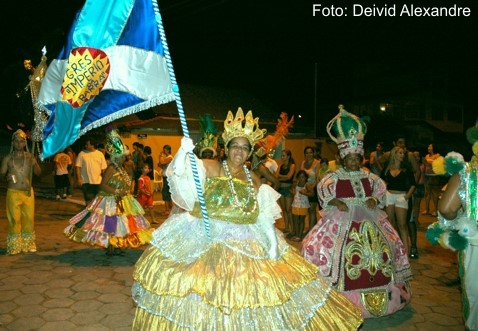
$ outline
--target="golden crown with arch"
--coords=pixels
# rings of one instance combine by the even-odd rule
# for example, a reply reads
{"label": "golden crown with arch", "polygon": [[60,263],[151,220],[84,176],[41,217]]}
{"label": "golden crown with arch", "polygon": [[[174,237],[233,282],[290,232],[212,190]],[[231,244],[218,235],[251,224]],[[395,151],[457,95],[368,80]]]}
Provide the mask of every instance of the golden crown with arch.
{"label": "golden crown with arch", "polygon": [[259,117],[254,118],[251,110],[249,110],[245,117],[242,108],[239,107],[235,117],[231,110],[229,111],[225,121],[224,122],[224,131],[222,137],[224,141],[225,148],[226,154],[228,151],[228,143],[233,139],[238,137],[242,137],[246,138],[249,142],[251,146],[251,154],[255,145],[259,140],[263,138],[267,130],[259,128]]}

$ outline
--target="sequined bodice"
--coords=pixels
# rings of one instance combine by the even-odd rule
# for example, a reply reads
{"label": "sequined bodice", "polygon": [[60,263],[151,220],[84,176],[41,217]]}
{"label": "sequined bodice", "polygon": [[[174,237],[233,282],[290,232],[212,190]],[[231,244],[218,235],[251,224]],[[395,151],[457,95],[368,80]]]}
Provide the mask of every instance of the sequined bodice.
{"label": "sequined bodice", "polygon": [[[130,187],[130,182],[124,178],[125,175],[128,176],[125,172],[123,173],[119,172],[115,172],[115,174],[113,174],[108,182],[108,185],[116,190],[117,189],[121,191],[127,191]],[[114,195],[112,194],[107,192],[101,191],[100,194],[104,196],[109,195]]]}
{"label": "sequined bodice", "polygon": [[[207,211],[210,218],[220,220],[241,224],[254,224],[259,214],[259,209],[253,207],[258,201],[249,197],[249,191],[246,183],[237,179],[233,179],[233,184],[239,200],[246,207],[242,208],[237,207],[235,203],[226,177],[211,177],[206,179],[204,193]],[[201,217],[201,212],[199,204],[197,202],[191,214],[199,218]]]}

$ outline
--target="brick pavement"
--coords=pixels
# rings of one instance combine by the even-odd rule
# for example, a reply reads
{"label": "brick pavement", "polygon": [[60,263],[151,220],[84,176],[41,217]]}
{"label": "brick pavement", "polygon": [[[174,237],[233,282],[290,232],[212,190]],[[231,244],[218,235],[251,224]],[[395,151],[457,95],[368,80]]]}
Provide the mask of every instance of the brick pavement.
{"label": "brick pavement", "polygon": [[[134,311],[130,293],[133,265],[144,249],[128,250],[125,256],[106,257],[103,249],[81,245],[71,242],[64,237],[62,231],[67,224],[67,220],[81,210],[82,206],[76,202],[81,201],[81,193],[77,189],[73,198],[68,201],[56,201],[52,199],[53,195],[44,190],[38,189],[39,194],[36,200],[36,226],[38,253],[10,256],[5,255],[6,224],[5,207],[5,189],[0,187],[0,330],[12,330],[16,331],[31,330],[86,330],[90,331],[111,330],[130,330]],[[366,320],[361,330],[457,330],[465,330],[461,315],[461,308],[459,286],[446,286],[444,282],[457,276],[456,257],[454,253],[429,244],[424,237],[424,229],[434,220],[430,217],[422,217],[419,238],[420,259],[412,262],[414,277],[412,285],[413,293],[411,305],[391,316]],[[157,212],[161,211],[162,206],[156,206]]]}

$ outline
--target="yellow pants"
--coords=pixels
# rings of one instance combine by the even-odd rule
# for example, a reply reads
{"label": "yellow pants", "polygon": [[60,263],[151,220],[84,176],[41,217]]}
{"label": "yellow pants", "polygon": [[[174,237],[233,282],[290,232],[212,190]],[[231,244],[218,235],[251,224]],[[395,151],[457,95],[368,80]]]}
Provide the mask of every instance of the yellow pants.
{"label": "yellow pants", "polygon": [[32,188],[30,192],[8,188],[7,192],[6,201],[6,212],[8,221],[7,242],[7,254],[17,254],[21,252],[29,252],[36,251],[34,227],[34,210],[35,202]]}

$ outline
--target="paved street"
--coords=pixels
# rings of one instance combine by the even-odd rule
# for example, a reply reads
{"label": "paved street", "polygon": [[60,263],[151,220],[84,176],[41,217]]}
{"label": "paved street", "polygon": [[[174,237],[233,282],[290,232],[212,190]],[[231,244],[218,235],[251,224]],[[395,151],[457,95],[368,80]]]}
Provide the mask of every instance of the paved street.
{"label": "paved street", "polygon": [[[81,210],[82,195],[77,189],[72,199],[56,201],[50,192],[38,189],[36,204],[36,228],[38,253],[9,256],[5,256],[6,237],[5,188],[0,186],[0,330],[22,331],[27,330],[86,330],[90,331],[111,330],[130,330],[135,308],[130,295],[133,265],[142,253],[142,249],[127,251],[125,256],[107,257],[103,249],[76,244],[67,240],[62,231],[67,224],[67,220]],[[414,277],[412,285],[413,295],[411,304],[401,311],[391,316],[366,320],[361,330],[428,330],[432,331],[449,330],[465,330],[461,315],[461,308],[459,286],[446,286],[446,281],[456,278],[457,274],[456,257],[454,253],[431,245],[424,239],[424,230],[434,219],[430,217],[421,217],[420,222],[419,245],[420,259],[412,262]],[[162,206],[158,205],[155,210],[160,214]]]}

